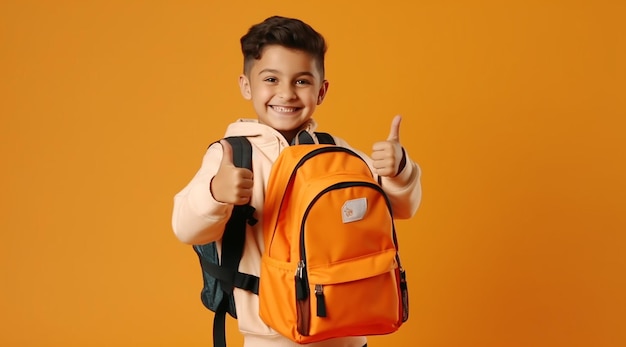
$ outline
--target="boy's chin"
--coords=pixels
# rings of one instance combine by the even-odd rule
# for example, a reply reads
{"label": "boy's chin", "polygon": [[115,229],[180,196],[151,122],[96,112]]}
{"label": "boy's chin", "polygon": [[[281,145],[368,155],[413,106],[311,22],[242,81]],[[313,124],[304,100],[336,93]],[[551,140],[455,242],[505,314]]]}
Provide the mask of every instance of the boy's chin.
{"label": "boy's chin", "polygon": [[280,132],[296,132],[300,130],[307,122],[307,120],[301,121],[303,120],[298,120],[294,119],[290,121],[286,121],[272,122],[272,124],[269,124],[271,127]]}
{"label": "boy's chin", "polygon": [[298,126],[285,128],[281,129],[277,129],[279,132],[284,133],[290,133],[295,134],[297,133],[304,128],[304,123],[300,124]]}

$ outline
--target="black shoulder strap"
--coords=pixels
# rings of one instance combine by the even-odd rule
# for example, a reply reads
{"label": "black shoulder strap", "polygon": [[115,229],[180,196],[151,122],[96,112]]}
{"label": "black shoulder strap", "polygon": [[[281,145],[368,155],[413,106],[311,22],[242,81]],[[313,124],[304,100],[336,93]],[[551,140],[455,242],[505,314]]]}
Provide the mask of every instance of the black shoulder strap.
{"label": "black shoulder strap", "polygon": [[245,168],[252,170],[252,147],[249,141],[246,137],[242,136],[236,136],[230,137],[223,138],[229,142],[233,149],[233,162],[236,167]]}
{"label": "black shoulder strap", "polygon": [[315,132],[316,135],[319,143],[322,144],[330,144],[334,145],[335,143],[334,138],[330,134],[323,132]]}
{"label": "black shoulder strap", "polygon": [[[292,141],[291,145],[298,144],[314,144],[315,142],[313,138],[310,133],[304,130],[301,130]],[[329,144],[334,145],[335,143],[334,138],[330,134],[323,132],[315,132],[317,139],[319,144]]]}
{"label": "black shoulder strap", "polygon": [[[226,225],[222,240],[222,247],[221,266],[231,272],[230,278],[226,281],[222,281],[222,289],[228,294],[232,293],[233,288],[235,284],[235,277],[243,251],[245,237],[246,223],[253,225],[257,222],[253,216],[255,209],[248,202],[247,204],[234,206],[231,216]],[[224,138],[231,144],[233,151],[233,162],[235,166],[252,170],[252,148],[249,140],[245,137],[230,137]]]}
{"label": "black shoulder strap", "polygon": [[[258,294],[259,281],[258,277],[242,273],[238,271],[240,261],[243,253],[246,231],[246,224],[254,225],[257,221],[253,216],[255,209],[249,204],[234,206],[231,216],[226,225],[222,240],[221,266],[212,266],[213,274],[219,281],[224,294],[222,300],[215,313],[213,325],[213,338],[214,346],[226,347],[225,326],[225,316],[230,304],[235,304],[228,301],[232,299],[232,292],[235,286]],[[233,150],[233,162],[235,166],[252,170],[252,147],[247,137],[229,137],[225,138],[230,144]]]}

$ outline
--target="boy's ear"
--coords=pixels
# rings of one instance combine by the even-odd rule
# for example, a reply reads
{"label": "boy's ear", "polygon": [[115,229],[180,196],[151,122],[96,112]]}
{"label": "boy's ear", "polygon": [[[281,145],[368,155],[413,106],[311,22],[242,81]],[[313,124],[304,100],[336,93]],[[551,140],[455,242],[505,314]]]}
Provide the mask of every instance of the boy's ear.
{"label": "boy's ear", "polygon": [[249,80],[245,74],[243,74],[239,76],[239,84],[241,93],[244,99],[249,100],[251,99],[250,81]]}
{"label": "boy's ear", "polygon": [[323,101],[327,93],[329,85],[329,82],[326,80],[325,79],[322,83],[322,85],[318,93],[317,105],[320,105]]}

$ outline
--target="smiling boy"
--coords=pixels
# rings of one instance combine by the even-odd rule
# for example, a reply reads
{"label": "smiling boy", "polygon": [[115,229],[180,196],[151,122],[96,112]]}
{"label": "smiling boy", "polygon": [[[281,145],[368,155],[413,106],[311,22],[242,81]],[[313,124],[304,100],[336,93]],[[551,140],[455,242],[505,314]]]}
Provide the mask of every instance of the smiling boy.
{"label": "smiling boy", "polygon": [[[225,141],[210,146],[204,156],[201,167],[184,189],[175,196],[172,223],[175,234],[185,244],[202,244],[217,241],[219,247],[225,226],[235,205],[249,202],[255,209],[257,218],[263,215],[265,192],[271,167],[282,150],[290,145],[298,132],[307,131],[314,140],[317,124],[312,117],[317,106],[323,102],[329,86],[324,73],[324,58],[326,47],[324,38],[307,24],[297,19],[275,16],[251,27],[240,40],[244,59],[244,72],[239,78],[239,85],[243,98],[250,101],[257,119],[240,119],[228,126],[224,136],[247,136],[253,147],[253,171],[235,167],[232,161],[232,147]],[[411,160],[399,141],[400,116],[396,116],[392,121],[390,134],[387,140],[374,143],[371,157],[350,147],[343,139],[334,136],[335,144],[354,150],[366,161],[375,175],[381,178],[381,185],[391,200],[394,218],[410,218],[417,211],[421,198],[420,171],[417,164]],[[244,337],[244,347],[290,347],[299,345],[275,332],[260,319],[258,296],[235,287],[234,294],[239,328]],[[264,247],[262,223],[257,223],[253,226],[247,226],[246,240],[239,271],[258,276]],[[366,346],[366,337],[346,337],[314,343],[308,346],[334,346],[357,347]]]}
{"label": "smiling boy", "polygon": [[300,128],[311,118],[317,106],[321,104],[328,88],[328,81],[324,80],[323,71],[316,62],[320,58],[312,59],[310,54],[304,51],[279,45],[270,45],[264,48],[262,55],[251,64],[246,64],[245,73],[240,76],[239,81],[241,92],[244,98],[251,101],[260,123],[270,126],[281,133],[287,141],[291,141]]}

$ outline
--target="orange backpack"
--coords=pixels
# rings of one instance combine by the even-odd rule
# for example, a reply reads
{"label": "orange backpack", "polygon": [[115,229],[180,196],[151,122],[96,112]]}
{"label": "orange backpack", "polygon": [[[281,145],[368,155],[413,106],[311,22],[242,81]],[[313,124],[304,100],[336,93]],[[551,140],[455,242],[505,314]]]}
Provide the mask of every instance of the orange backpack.
{"label": "orange backpack", "polygon": [[309,144],[292,146],[283,150],[272,168],[266,194],[263,218],[265,248],[262,260],[259,289],[260,315],[264,322],[283,335],[298,343],[305,344],[337,337],[387,334],[396,331],[408,318],[408,293],[405,274],[401,266],[390,201],[374,177],[365,161],[350,149],[333,145]]}

